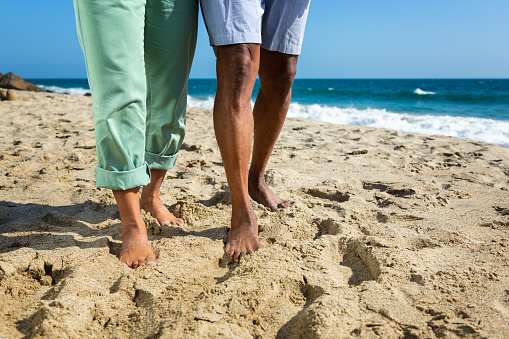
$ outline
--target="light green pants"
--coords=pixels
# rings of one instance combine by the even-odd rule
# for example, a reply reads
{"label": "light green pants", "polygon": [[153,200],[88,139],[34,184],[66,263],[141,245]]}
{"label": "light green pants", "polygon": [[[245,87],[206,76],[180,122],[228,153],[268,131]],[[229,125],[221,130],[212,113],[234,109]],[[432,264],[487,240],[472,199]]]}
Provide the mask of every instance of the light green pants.
{"label": "light green pants", "polygon": [[99,164],[96,169],[96,186],[119,190],[123,190],[146,185],[150,182],[150,169],[169,169],[173,167],[185,134],[185,118],[187,99],[187,83],[196,44],[198,0],[74,0],[78,35],[85,57],[89,82],[92,94],[96,136],[96,146]]}

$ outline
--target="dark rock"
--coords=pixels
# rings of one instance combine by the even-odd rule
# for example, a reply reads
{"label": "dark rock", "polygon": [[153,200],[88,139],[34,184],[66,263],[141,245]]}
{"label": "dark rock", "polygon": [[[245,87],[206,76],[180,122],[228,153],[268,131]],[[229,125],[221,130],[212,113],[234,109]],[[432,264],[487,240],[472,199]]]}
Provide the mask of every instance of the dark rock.
{"label": "dark rock", "polygon": [[22,78],[15,74],[10,72],[0,77],[0,88],[13,89],[20,90],[35,91],[39,92],[43,91],[41,88],[29,82],[25,82]]}
{"label": "dark rock", "polygon": [[45,91],[43,90],[38,86],[33,84],[29,81],[27,82],[25,82],[28,91],[33,91],[40,92]]}
{"label": "dark rock", "polygon": [[92,96],[92,94],[90,93],[85,93],[84,96]]}

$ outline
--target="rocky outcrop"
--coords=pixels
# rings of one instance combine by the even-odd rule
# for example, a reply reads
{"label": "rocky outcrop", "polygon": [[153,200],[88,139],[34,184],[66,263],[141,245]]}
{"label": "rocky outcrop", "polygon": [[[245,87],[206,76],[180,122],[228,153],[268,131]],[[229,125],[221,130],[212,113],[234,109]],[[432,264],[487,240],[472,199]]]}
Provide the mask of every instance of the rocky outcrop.
{"label": "rocky outcrop", "polygon": [[21,77],[11,72],[3,75],[0,72],[0,88],[11,89],[42,92],[43,91],[41,88],[29,82],[25,82]]}

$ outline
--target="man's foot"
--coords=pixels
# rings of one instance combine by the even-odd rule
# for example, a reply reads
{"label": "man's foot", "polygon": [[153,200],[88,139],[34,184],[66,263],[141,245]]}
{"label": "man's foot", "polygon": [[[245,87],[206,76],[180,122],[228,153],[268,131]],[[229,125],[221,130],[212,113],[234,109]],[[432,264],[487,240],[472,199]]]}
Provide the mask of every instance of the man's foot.
{"label": "man's foot", "polygon": [[147,235],[146,228],[140,216],[140,221],[130,224],[121,224],[122,238],[122,242],[119,259],[130,267],[134,269],[144,265],[152,267],[155,266],[156,256],[149,245]]}
{"label": "man's foot", "polygon": [[253,210],[249,211],[243,211],[239,213],[232,213],[231,227],[228,233],[227,243],[225,249],[225,251],[231,261],[238,262],[245,256],[263,248],[259,241],[258,234],[257,218]]}
{"label": "man's foot", "polygon": [[166,225],[177,226],[183,226],[183,220],[174,216],[162,202],[159,197],[148,194],[144,194],[144,191],[142,191],[141,198],[141,208],[150,213],[158,222],[162,226]]}
{"label": "man's foot", "polygon": [[277,194],[273,192],[271,188],[266,184],[263,176],[259,177],[251,177],[250,175],[248,189],[249,187],[249,194],[252,199],[268,208],[274,212],[278,211],[282,208],[286,208],[291,207],[291,202],[286,200],[281,199]]}

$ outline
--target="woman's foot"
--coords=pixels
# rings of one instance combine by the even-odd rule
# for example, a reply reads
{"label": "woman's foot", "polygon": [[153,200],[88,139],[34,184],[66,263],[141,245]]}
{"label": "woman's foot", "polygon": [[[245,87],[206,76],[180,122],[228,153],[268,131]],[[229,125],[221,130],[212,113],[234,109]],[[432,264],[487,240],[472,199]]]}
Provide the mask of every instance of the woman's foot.
{"label": "woman's foot", "polygon": [[125,223],[121,222],[122,242],[119,259],[130,267],[134,269],[144,265],[154,267],[156,260],[156,256],[149,245],[146,228],[144,223],[140,216],[136,222]]}
{"label": "woman's foot", "polygon": [[141,197],[141,208],[148,212],[158,221],[160,225],[183,226],[183,220],[174,216],[161,201],[160,196],[160,189],[166,174],[166,170],[151,169],[151,182],[147,186],[143,187]]}
{"label": "woman's foot", "polygon": [[162,202],[158,194],[154,194],[150,192],[146,193],[146,188],[144,188],[142,192],[141,199],[141,208],[150,213],[158,222],[162,226],[164,225],[181,226],[183,225],[183,220],[174,216]]}
{"label": "woman's foot", "polygon": [[146,227],[140,214],[139,195],[139,187],[125,190],[112,190],[115,197],[120,214],[121,222],[122,244],[119,259],[132,268],[136,268],[142,266],[155,266],[156,257],[148,242],[147,232]]}

